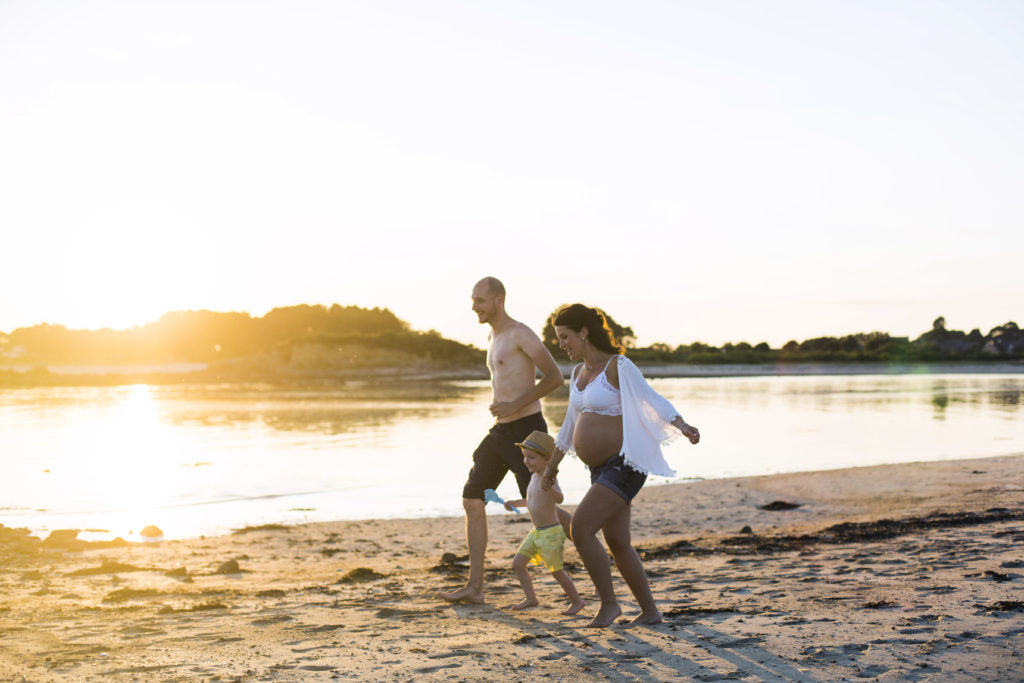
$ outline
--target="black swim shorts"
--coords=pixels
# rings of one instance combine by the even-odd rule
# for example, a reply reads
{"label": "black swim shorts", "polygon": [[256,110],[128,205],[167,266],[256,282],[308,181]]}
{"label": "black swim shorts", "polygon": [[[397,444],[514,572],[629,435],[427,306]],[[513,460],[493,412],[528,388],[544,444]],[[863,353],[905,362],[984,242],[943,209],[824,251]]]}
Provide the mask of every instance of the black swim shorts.
{"label": "black swim shorts", "polygon": [[484,499],[484,489],[496,489],[508,471],[512,471],[516,478],[521,495],[525,498],[528,484],[532,476],[525,466],[521,450],[515,444],[522,441],[534,430],[547,431],[547,426],[542,414],[539,412],[510,422],[495,424],[481,442],[473,454],[473,464],[463,490],[463,497],[470,499]]}
{"label": "black swim shorts", "polygon": [[625,463],[624,456],[620,454],[609,459],[597,467],[590,467],[591,479],[591,484],[600,484],[612,490],[630,504],[632,500],[639,492],[647,479],[647,475],[634,469]]}

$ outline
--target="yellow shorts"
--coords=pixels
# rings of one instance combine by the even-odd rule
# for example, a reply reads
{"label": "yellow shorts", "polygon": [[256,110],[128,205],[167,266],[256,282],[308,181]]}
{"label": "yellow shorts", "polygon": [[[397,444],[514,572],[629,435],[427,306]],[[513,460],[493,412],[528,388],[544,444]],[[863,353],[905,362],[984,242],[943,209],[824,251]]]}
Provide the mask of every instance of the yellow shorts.
{"label": "yellow shorts", "polygon": [[533,564],[539,565],[543,562],[552,573],[563,569],[564,543],[566,536],[561,524],[555,524],[547,527],[532,529],[524,540],[517,552],[531,559]]}

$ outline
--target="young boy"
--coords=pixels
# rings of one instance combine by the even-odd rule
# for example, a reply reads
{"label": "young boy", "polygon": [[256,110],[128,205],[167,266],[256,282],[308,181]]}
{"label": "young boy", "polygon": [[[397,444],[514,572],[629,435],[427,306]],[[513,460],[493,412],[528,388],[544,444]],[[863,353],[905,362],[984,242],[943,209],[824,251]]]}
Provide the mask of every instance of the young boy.
{"label": "young boy", "polygon": [[539,605],[528,570],[530,559],[536,564],[544,563],[561,586],[569,599],[570,605],[563,615],[575,615],[585,606],[576,589],[572,580],[563,569],[564,543],[566,536],[556,513],[556,505],[564,500],[556,480],[547,491],[541,485],[541,480],[554,449],[554,439],[546,432],[535,430],[523,442],[515,444],[522,450],[526,467],[532,474],[527,490],[527,498],[507,502],[505,506],[509,511],[526,504],[534,526],[520,547],[513,561],[513,566],[527,599],[511,608],[517,611]]}

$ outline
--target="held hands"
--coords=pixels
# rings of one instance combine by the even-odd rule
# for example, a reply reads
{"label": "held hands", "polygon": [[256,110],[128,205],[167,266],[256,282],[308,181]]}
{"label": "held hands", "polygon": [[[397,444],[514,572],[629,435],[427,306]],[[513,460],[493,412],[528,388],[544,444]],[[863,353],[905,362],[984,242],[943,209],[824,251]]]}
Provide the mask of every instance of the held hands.
{"label": "held hands", "polygon": [[541,477],[541,488],[544,490],[550,490],[555,483],[557,473],[557,469],[553,471],[548,466],[545,470]]}

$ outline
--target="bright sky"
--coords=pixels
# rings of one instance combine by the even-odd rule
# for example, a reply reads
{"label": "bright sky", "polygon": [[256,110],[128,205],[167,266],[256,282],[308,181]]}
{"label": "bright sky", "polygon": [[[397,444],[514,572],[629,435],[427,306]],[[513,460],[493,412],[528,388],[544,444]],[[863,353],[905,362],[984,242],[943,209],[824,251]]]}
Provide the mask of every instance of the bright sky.
{"label": "bright sky", "polygon": [[940,314],[953,329],[989,328],[1012,319],[1024,324],[1024,39],[1024,4],[1014,0],[909,1],[743,0],[598,2],[400,1],[0,1],[0,331],[49,321],[75,327],[126,327],[149,322],[170,309],[246,310],[257,316],[276,306],[315,302],[387,307],[414,326],[482,346],[487,335],[469,309],[471,286],[486,273],[506,281],[509,313],[538,329],[555,306],[576,300],[599,306],[637,331],[639,343],[767,342],[877,330],[916,337]]}

